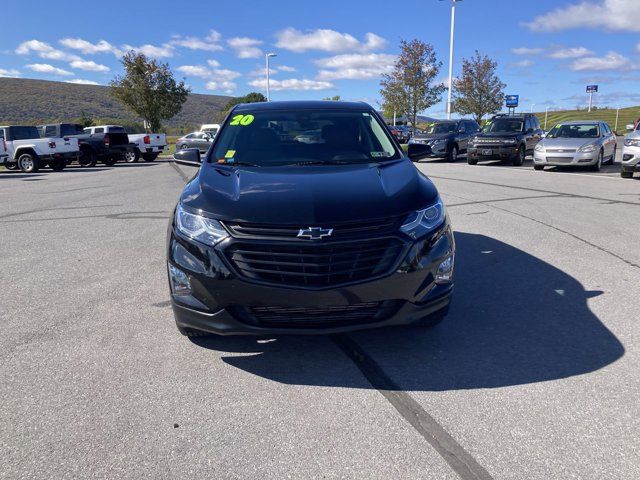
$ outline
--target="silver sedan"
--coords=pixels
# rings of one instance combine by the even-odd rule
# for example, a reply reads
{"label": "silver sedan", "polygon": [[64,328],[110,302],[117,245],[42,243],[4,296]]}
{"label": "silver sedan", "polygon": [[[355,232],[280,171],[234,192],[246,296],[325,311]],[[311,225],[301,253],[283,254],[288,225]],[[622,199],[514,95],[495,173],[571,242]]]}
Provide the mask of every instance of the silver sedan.
{"label": "silver sedan", "polygon": [[574,166],[587,167],[597,172],[604,163],[613,163],[615,159],[617,144],[615,135],[607,123],[599,121],[576,121],[558,124],[550,130],[543,140],[539,142],[534,151],[534,170],[542,170],[546,166]]}

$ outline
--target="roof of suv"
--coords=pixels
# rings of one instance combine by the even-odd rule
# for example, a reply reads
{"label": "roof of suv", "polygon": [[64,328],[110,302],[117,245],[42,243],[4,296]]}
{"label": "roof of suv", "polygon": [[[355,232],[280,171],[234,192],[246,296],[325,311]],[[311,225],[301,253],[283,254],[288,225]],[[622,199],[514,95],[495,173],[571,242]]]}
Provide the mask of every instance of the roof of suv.
{"label": "roof of suv", "polygon": [[356,111],[369,110],[374,110],[371,106],[363,102],[351,102],[318,100],[320,101],[282,101],[268,102],[248,103],[238,104],[233,110],[238,112],[249,111],[253,112],[267,110],[290,110],[313,109],[340,110],[352,110]]}

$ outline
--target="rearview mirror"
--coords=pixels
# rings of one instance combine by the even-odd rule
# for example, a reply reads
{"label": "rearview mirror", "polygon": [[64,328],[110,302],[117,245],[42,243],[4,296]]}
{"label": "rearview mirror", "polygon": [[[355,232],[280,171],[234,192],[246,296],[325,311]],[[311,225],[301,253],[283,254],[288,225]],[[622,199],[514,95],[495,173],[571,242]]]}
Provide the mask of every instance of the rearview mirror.
{"label": "rearview mirror", "polygon": [[188,149],[183,149],[174,153],[173,157],[175,162],[180,164],[199,167],[202,162],[199,149],[197,148],[186,148]]}
{"label": "rearview mirror", "polygon": [[407,153],[410,160],[415,161],[426,157],[431,154],[431,147],[427,145],[423,144],[415,143],[411,143],[408,145],[408,149]]}

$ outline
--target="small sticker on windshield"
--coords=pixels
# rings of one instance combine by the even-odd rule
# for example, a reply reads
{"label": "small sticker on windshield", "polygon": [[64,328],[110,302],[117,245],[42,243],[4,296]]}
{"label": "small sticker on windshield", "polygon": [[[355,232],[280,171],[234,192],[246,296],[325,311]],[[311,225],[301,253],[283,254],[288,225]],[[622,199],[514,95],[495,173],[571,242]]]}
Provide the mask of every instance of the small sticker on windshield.
{"label": "small sticker on windshield", "polygon": [[246,115],[239,114],[234,116],[229,124],[229,125],[234,126],[247,126],[251,124],[254,120],[254,116],[250,114],[246,114]]}
{"label": "small sticker on windshield", "polygon": [[225,158],[233,158],[235,155],[236,151],[234,150],[228,150],[225,155]]}
{"label": "small sticker on windshield", "polygon": [[383,151],[382,152],[378,151],[375,151],[370,153],[371,157],[374,158],[387,157],[391,156],[391,154],[387,152]]}

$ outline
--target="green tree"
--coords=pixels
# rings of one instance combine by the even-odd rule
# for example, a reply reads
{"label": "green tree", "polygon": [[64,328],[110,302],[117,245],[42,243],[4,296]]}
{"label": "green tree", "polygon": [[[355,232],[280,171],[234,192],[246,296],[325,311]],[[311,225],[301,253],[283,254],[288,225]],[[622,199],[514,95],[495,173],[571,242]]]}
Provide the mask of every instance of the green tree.
{"label": "green tree", "polygon": [[222,120],[225,118],[233,107],[239,104],[246,103],[253,103],[266,102],[267,98],[261,93],[257,92],[251,92],[246,95],[241,97],[236,97],[230,100],[226,105],[220,115]]}
{"label": "green tree", "polygon": [[474,56],[469,59],[463,59],[462,72],[461,77],[453,81],[453,110],[464,115],[472,115],[479,124],[484,115],[500,111],[504,102],[504,90],[506,86],[496,75],[497,63],[486,56],[476,51]]}
{"label": "green tree", "polygon": [[121,61],[125,70],[125,75],[117,76],[110,83],[113,96],[121,102],[131,111],[145,121],[145,127],[152,131],[160,130],[162,120],[169,119],[179,113],[190,92],[184,81],[176,82],[167,63],[160,63],[156,60],[147,58],[144,54],[131,51],[122,57]]}
{"label": "green tree", "polygon": [[83,110],[80,115],[79,122],[84,128],[89,127],[94,125],[94,121],[92,117]]}
{"label": "green tree", "polygon": [[394,69],[391,73],[383,75],[380,92],[383,100],[382,104],[385,115],[392,115],[394,110],[399,114],[404,114],[416,126],[418,113],[428,108],[438,102],[446,88],[442,83],[435,83],[443,62],[437,61],[433,46],[419,40],[415,39],[410,41],[401,40],[400,45],[401,51],[395,64]]}
{"label": "green tree", "polygon": [[341,101],[341,96],[339,95],[335,95],[332,97],[325,97],[324,96],[323,101]]}

